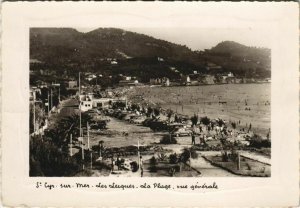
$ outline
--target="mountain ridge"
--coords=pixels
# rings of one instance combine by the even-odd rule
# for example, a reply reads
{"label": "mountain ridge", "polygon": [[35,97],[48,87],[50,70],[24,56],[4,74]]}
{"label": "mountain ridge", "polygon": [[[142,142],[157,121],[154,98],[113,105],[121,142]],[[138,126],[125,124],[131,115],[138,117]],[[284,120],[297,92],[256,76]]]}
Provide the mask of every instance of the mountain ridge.
{"label": "mountain ridge", "polygon": [[[246,76],[246,71],[251,71],[250,75],[259,71],[270,71],[270,58],[271,53],[270,49],[263,48],[249,47],[233,41],[224,41],[211,48],[204,51],[194,51],[186,46],[155,38],[147,35],[116,28],[100,28],[84,33],[72,28],[30,28],[30,58],[38,60],[54,68],[70,68],[74,67],[78,70],[107,72],[108,74],[113,72],[124,71],[129,74],[139,75],[147,67],[151,76],[151,67],[158,71],[161,70],[167,70],[171,67],[179,68],[180,73],[187,74],[195,70],[205,73],[207,63],[211,62],[220,65],[224,71],[231,71],[242,76]],[[118,65],[113,68],[108,60],[118,60]],[[161,58],[165,61],[161,63],[156,59]],[[132,72],[129,70],[132,66]],[[158,72],[157,76],[160,76]]]}

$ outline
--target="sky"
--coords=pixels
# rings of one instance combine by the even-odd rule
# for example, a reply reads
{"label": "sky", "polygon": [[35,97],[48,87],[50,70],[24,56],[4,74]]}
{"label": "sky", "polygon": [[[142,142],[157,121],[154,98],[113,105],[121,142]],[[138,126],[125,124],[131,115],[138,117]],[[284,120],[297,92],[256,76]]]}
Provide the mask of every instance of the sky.
{"label": "sky", "polygon": [[[249,46],[262,47],[271,48],[270,36],[271,36],[270,32],[266,29],[255,30],[251,28],[242,28],[237,29],[227,28],[209,28],[205,29],[201,28],[156,28],[152,27],[138,28],[130,27],[132,28],[128,28],[120,28],[125,30],[144,34],[178,44],[185,45],[193,50],[200,50],[209,49],[215,46],[219,43],[223,41],[233,41]],[[98,28],[75,28],[81,32],[88,32]]]}

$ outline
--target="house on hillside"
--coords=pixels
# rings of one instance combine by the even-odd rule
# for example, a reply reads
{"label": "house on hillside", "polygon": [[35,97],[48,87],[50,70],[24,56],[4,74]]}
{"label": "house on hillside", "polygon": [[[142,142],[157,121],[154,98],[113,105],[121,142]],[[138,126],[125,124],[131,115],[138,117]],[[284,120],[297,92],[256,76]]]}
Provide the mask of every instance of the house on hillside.
{"label": "house on hillside", "polygon": [[165,60],[163,58],[159,57],[158,56],[158,61],[163,62]]}
{"label": "house on hillside", "polygon": [[166,86],[170,86],[170,82],[169,78],[165,77],[161,78],[150,78],[150,85],[159,85]]}
{"label": "house on hillside", "polygon": [[93,80],[93,79],[97,78],[97,75],[90,73],[86,76],[86,78],[85,79],[89,81]]}
{"label": "house on hillside", "polygon": [[149,80],[150,85],[161,85],[162,81],[161,82],[161,78],[150,78],[150,82]]}
{"label": "house on hillside", "polygon": [[191,83],[191,80],[189,75],[183,75],[181,78],[181,84],[188,85],[192,84]]}
{"label": "house on hillside", "polygon": [[221,70],[222,68],[222,67],[213,63],[207,63],[205,69],[206,67],[206,70],[210,71],[217,70]]}
{"label": "house on hillside", "polygon": [[169,78],[165,78],[163,81],[163,86],[170,86],[170,82]]}
{"label": "house on hillside", "polygon": [[215,84],[216,80],[215,81],[215,77],[216,76],[207,74],[205,75],[200,76],[199,81],[200,84],[207,84],[207,85],[211,84]]}
{"label": "house on hillside", "polygon": [[123,87],[130,86],[135,86],[139,85],[139,84],[138,80],[120,80],[119,82],[119,86]]}
{"label": "house on hillside", "polygon": [[111,63],[111,65],[117,65],[119,63],[115,60],[112,60]]}

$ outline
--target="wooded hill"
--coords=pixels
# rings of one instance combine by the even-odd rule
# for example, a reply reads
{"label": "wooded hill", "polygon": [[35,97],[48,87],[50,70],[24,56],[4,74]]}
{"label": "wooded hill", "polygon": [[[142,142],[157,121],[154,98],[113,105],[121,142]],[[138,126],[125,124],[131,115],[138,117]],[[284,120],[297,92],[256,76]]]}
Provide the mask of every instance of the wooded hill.
{"label": "wooded hill", "polygon": [[[203,73],[221,73],[207,70],[207,66],[212,63],[222,66],[221,72],[226,72],[231,71],[237,76],[260,77],[270,77],[271,49],[250,47],[230,41],[226,41],[219,44],[211,49],[203,51],[194,51],[186,46],[172,43],[167,41],[154,38],[146,35],[113,28],[100,28],[87,33],[82,33],[70,28],[30,28],[30,60],[37,60],[36,63],[31,65],[31,70],[44,69],[49,69],[61,74],[63,69],[69,71],[68,73],[76,73],[79,71],[89,71],[101,73],[105,75],[115,75],[121,73],[130,76],[137,76],[142,81],[149,81],[149,77],[161,77],[166,76],[170,78],[177,78],[182,74],[189,74],[196,70]],[[118,64],[111,64],[114,59]],[[174,68],[179,71],[174,72]]]}

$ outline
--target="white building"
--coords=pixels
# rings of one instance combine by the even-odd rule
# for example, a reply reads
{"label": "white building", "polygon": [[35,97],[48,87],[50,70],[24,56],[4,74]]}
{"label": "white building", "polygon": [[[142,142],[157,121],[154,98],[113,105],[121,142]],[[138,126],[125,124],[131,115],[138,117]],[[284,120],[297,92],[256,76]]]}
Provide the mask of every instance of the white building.
{"label": "white building", "polygon": [[81,111],[87,111],[93,108],[93,101],[81,101],[80,108]]}
{"label": "white building", "polygon": [[86,97],[86,99],[81,101],[81,111],[87,111],[94,108],[107,108],[109,107],[111,102],[113,102],[113,99],[109,98],[103,98],[95,99],[94,96],[91,100],[89,97]]}
{"label": "white building", "polygon": [[227,76],[230,77],[234,77],[233,73],[231,72],[229,72]]}

